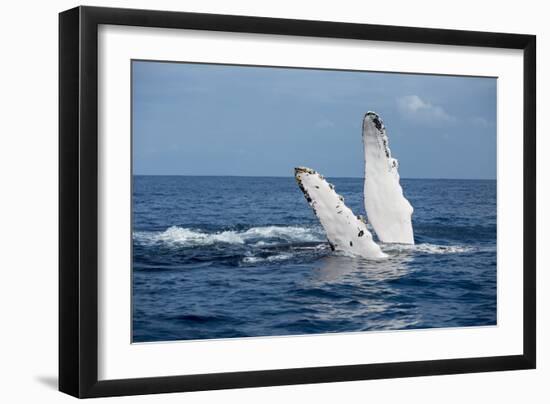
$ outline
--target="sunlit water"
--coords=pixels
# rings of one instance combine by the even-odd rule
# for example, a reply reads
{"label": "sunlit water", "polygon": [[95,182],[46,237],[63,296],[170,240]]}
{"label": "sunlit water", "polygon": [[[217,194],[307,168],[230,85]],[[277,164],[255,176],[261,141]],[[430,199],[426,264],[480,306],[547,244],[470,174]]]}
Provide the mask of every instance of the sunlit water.
{"label": "sunlit water", "polygon": [[[390,257],[380,262],[337,255],[331,252],[321,227],[292,178],[241,177],[134,176],[133,185],[133,342],[219,338],[445,327],[496,325],[496,182],[487,180],[401,180],[405,194],[415,209],[413,217],[416,246],[381,245]],[[364,214],[362,180],[353,178],[329,179],[356,214]]]}

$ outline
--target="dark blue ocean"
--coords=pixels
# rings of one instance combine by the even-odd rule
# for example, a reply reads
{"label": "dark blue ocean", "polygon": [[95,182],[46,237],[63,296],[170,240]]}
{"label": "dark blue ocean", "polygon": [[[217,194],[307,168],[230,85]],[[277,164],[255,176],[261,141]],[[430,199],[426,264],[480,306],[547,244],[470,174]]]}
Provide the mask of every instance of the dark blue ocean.
{"label": "dark blue ocean", "polygon": [[[331,252],[321,227],[293,178],[248,177],[133,176],[133,341],[137,342],[388,330],[496,325],[496,180],[435,180],[405,179],[401,181],[406,196],[414,207],[413,223],[416,246],[381,245],[390,258],[381,262],[335,255]],[[328,178],[356,214],[365,214],[362,199],[363,189],[362,178]]]}

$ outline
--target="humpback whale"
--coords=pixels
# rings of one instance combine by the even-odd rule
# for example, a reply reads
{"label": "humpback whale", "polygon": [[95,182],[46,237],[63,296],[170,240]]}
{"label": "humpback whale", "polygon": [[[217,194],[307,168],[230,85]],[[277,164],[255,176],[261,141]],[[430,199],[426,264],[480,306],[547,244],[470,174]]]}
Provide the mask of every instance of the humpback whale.
{"label": "humpback whale", "polygon": [[413,231],[411,217],[414,209],[403,194],[398,171],[398,161],[392,157],[385,126],[379,116],[374,112],[369,111],[365,115],[363,121],[362,136],[363,140],[365,164],[364,171],[364,204],[368,219],[380,241],[388,243],[414,244]]}
{"label": "humpback whale", "polygon": [[363,219],[354,215],[350,208],[345,205],[344,198],[336,193],[333,185],[327,182],[320,174],[313,170],[305,167],[296,167],[295,172],[295,178],[307,201],[315,213],[325,231],[332,250],[370,258],[383,258],[387,256],[373,240],[372,236]]}
{"label": "humpback whale", "polygon": [[[392,157],[388,139],[383,122],[376,113],[369,111],[364,116],[362,130],[365,162],[364,175],[364,204],[368,219],[381,242],[388,243],[414,244],[411,216],[413,212],[412,206],[404,196],[399,180],[398,161]],[[364,219],[354,214],[350,208],[345,205],[344,198],[336,193],[333,185],[328,183],[321,174],[307,167],[296,167],[295,178],[306,199],[323,227],[332,250],[367,258],[383,258],[387,256],[373,239]]]}

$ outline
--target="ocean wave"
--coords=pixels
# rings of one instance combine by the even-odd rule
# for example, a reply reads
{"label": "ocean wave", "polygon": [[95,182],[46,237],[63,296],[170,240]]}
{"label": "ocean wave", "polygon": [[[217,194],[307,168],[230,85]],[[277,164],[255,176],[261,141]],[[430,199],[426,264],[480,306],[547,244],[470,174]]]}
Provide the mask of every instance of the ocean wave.
{"label": "ocean wave", "polygon": [[481,251],[480,247],[464,245],[439,245],[428,243],[422,243],[413,245],[399,244],[382,244],[381,246],[384,252],[388,253],[411,252],[434,254],[448,254],[467,253]]}
{"label": "ocean wave", "polygon": [[228,244],[243,244],[256,243],[257,246],[268,246],[274,244],[274,241],[279,241],[292,243],[301,242],[320,242],[325,241],[324,234],[321,229],[313,227],[289,226],[273,226],[253,227],[244,231],[229,230],[216,232],[207,232],[202,230],[173,226],[165,230],[156,232],[142,231],[133,232],[133,238],[135,242],[141,245],[148,246],[163,244],[176,247],[197,246],[203,246],[221,243]]}
{"label": "ocean wave", "polygon": [[[137,231],[133,233],[134,243],[144,247],[166,247],[176,249],[190,247],[226,246],[243,247],[236,255],[241,255],[240,263],[248,265],[264,262],[274,262],[285,261],[295,258],[329,252],[328,245],[322,228],[313,226],[264,226],[252,227],[246,230],[227,230],[214,232],[200,229],[172,226],[163,231]],[[459,244],[447,245],[424,242],[413,245],[401,244],[380,244],[381,248],[390,258],[394,256],[422,254],[436,255],[473,253],[487,251],[494,251],[494,247]]]}
{"label": "ocean wave", "polygon": [[242,262],[245,264],[255,264],[261,262],[270,262],[283,261],[288,260],[294,258],[295,255],[290,253],[280,253],[282,254],[278,254],[267,256],[268,257],[254,256],[247,256],[243,258]]}

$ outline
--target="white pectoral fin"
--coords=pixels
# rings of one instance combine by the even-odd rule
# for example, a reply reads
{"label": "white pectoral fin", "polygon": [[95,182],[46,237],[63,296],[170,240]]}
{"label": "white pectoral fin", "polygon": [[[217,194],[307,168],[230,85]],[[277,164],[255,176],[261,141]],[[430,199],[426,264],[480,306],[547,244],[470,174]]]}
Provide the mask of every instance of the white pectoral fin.
{"label": "white pectoral fin", "polygon": [[393,243],[414,244],[414,237],[412,225],[412,218],[413,208],[403,194],[398,171],[398,161],[392,157],[387,134],[383,122],[375,112],[368,112],[365,116],[363,122],[363,138],[365,161],[364,201],[368,219],[380,240],[386,243]]}
{"label": "white pectoral fin", "polygon": [[314,211],[325,231],[329,242],[333,250],[367,258],[383,258],[387,256],[374,241],[370,232],[362,219],[353,214],[350,208],[345,205],[343,198],[335,192],[334,187],[330,184],[318,173],[310,168],[298,167],[295,171],[295,178],[307,201]]}

